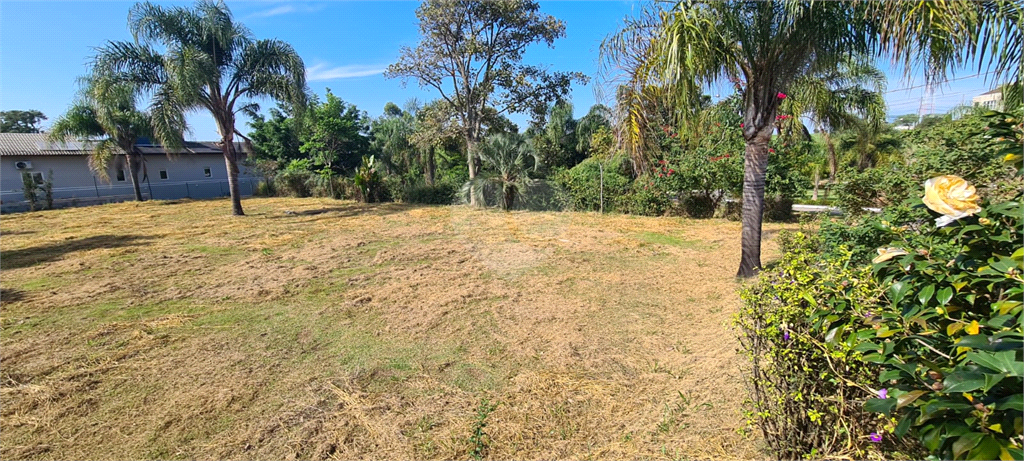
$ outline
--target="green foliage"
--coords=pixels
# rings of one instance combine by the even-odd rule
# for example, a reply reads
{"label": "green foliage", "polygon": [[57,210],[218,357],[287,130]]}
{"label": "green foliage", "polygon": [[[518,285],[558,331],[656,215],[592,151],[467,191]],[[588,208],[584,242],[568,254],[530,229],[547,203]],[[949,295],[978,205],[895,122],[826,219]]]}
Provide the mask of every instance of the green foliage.
{"label": "green foliage", "polygon": [[[897,234],[906,253],[875,265],[875,277],[887,290],[867,321],[847,324],[852,336],[862,336],[855,348],[865,353],[864,360],[876,368],[880,385],[888,388],[888,397],[867,400],[865,409],[895,416],[899,422],[894,431],[897,436],[912,434],[931,452],[945,459],[1022,459],[1022,412],[1024,408],[1024,332],[1021,321],[1024,262],[1021,196],[1014,200],[985,206],[978,216],[962,219],[953,225],[918,233],[925,238],[923,242]],[[838,318],[830,327],[846,322]]]}
{"label": "green foliage", "polygon": [[535,151],[522,135],[501,133],[488,136],[484,141],[478,144],[474,153],[489,169],[464,185],[461,193],[466,201],[471,203],[470,195],[475,195],[475,203],[486,203],[491,191],[495,192],[498,205],[505,211],[512,209],[517,199],[525,199],[535,181],[529,177],[529,170],[536,170],[540,161]]}
{"label": "green foliage", "polygon": [[9,110],[7,111],[0,111],[0,133],[37,133],[41,132],[39,125],[42,121],[48,119],[43,113],[37,110],[30,110],[26,111],[16,110]]}
{"label": "green foliage", "polygon": [[[456,182],[448,181],[438,181],[431,185],[417,183],[412,185],[404,186],[400,200],[407,203],[414,203],[436,205],[449,205],[455,203],[458,193],[460,185]],[[393,195],[393,198],[399,199]]]}
{"label": "green foliage", "polygon": [[33,179],[31,174],[27,172],[22,172],[23,190],[23,194],[30,207],[30,211],[36,211],[38,204],[38,197],[37,190],[38,186]]}
{"label": "green foliage", "polygon": [[490,444],[490,437],[485,431],[487,424],[487,419],[492,412],[497,408],[498,403],[492,404],[486,399],[482,399],[477,409],[476,415],[471,435],[469,441],[471,448],[470,455],[476,460],[480,460],[486,457],[487,451]]}
{"label": "green foliage", "polygon": [[844,212],[853,215],[867,213],[863,208],[874,207],[890,207],[900,204],[913,194],[918,194],[921,188],[920,184],[924,181],[917,181],[907,175],[905,170],[901,168],[871,168],[861,172],[853,171],[848,171],[841,173],[843,181],[836,189],[836,203]]}
{"label": "green foliage", "polygon": [[874,374],[860,359],[861,353],[855,350],[856,338],[848,336],[843,328],[833,328],[824,323],[824,318],[863,319],[863,313],[873,309],[882,293],[880,285],[872,278],[869,267],[850,265],[850,254],[825,259],[820,257],[803,233],[790,236],[788,245],[791,249],[776,266],[764,272],[756,283],[742,290],[744,306],[735,321],[742,331],[741,346],[751,365],[748,385],[753,406],[749,418],[762,432],[771,457],[779,459],[797,459],[812,454],[814,458],[849,457],[863,460],[874,449],[867,436],[872,432],[880,432],[886,421],[861,411],[861,401],[870,391],[863,385],[874,379]]}
{"label": "green foliage", "polygon": [[256,113],[252,114],[254,119],[248,123],[252,129],[249,135],[252,141],[254,153],[253,157],[257,160],[269,160],[284,164],[303,157],[300,148],[303,143],[300,139],[299,123],[296,119],[293,111],[283,104],[279,104],[278,108],[269,108],[270,118],[265,118],[262,114]]}
{"label": "green foliage", "polygon": [[585,160],[571,169],[558,171],[552,175],[555,182],[566,192],[567,208],[574,211],[597,211],[601,209],[601,173],[602,167],[604,172],[604,210],[613,210],[616,199],[626,194],[631,189],[630,166],[628,159],[622,154],[608,159],[592,157]]}
{"label": "green foliage", "polygon": [[302,136],[302,144],[298,150],[311,159],[315,165],[338,171],[355,169],[360,163],[360,159],[369,154],[370,143],[367,137],[369,126],[367,115],[358,110],[355,105],[346,103],[327,89],[325,103],[313,99],[310,104],[308,118],[308,133]]}
{"label": "green foliage", "polygon": [[44,181],[43,184],[39,185],[40,190],[42,191],[47,210],[53,209],[53,203],[54,199],[53,194],[53,171],[52,169],[48,171],[47,176]]}
{"label": "green foliage", "polygon": [[661,216],[667,213],[672,204],[668,196],[657,184],[654,177],[646,175],[638,178],[633,182],[630,189],[626,194],[613,199],[613,203],[616,209],[624,213],[649,216]]}
{"label": "green foliage", "polygon": [[312,195],[309,187],[309,183],[314,174],[310,169],[313,163],[308,159],[299,159],[290,161],[283,170],[276,175],[274,179],[274,189],[281,194],[294,197],[308,197]]}
{"label": "green foliage", "polygon": [[387,191],[383,179],[379,170],[379,165],[374,156],[363,156],[361,164],[357,170],[353,180],[358,192],[357,198],[364,203],[372,203],[384,201]]}

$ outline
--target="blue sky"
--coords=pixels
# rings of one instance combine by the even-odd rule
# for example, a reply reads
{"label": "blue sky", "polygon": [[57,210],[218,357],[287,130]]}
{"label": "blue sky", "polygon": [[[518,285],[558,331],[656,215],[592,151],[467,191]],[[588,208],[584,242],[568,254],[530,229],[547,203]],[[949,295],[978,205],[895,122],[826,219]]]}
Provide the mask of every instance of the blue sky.
{"label": "blue sky", "polygon": [[[309,87],[322,96],[326,88],[376,118],[388,100],[401,104],[412,97],[424,102],[439,97],[411,81],[404,88],[400,80],[383,78],[383,68],[396,60],[400,46],[414,46],[418,40],[415,12],[417,1],[331,1],[309,2],[273,1],[227,2],[237,20],[249,27],[257,38],[277,38],[291,43],[306,63]],[[85,73],[94,48],[110,41],[132,39],[126,27],[128,10],[135,2],[121,1],[95,2],[20,2],[4,1],[0,3],[0,110],[40,110],[53,121],[72,103],[77,89],[76,78]],[[547,65],[551,70],[571,70],[597,76],[599,42],[620,24],[621,19],[640,7],[637,1],[541,1],[541,11],[566,21],[566,37],[555,42],[554,49],[536,45],[525,54],[527,63]],[[882,68],[890,74],[888,99],[891,115],[918,112],[922,91],[920,78],[905,81],[883,61]],[[940,113],[989,89],[991,83],[978,76],[955,81],[936,90],[932,110]],[[193,130],[188,139],[211,140],[219,138],[211,116],[198,112],[189,118]],[[574,86],[572,98],[579,117],[595,102],[595,80],[588,86]],[[510,117],[525,129],[526,115]],[[960,71],[956,77],[975,75],[975,71]],[[259,101],[264,108],[274,106],[272,101]],[[165,3],[188,5],[192,2]]]}

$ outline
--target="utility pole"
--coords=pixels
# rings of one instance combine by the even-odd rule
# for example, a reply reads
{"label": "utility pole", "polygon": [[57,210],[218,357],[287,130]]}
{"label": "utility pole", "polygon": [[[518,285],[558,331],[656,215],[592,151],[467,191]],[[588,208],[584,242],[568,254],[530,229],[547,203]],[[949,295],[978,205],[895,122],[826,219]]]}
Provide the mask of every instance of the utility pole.
{"label": "utility pole", "polygon": [[599,162],[600,178],[600,212],[602,215],[604,211],[603,209],[603,161]]}

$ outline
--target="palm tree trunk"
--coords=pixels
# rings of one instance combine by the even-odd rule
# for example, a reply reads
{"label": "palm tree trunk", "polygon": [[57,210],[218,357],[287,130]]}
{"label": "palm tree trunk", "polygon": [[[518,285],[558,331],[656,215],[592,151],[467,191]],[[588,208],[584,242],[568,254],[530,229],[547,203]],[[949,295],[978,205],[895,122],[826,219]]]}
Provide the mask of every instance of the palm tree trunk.
{"label": "palm tree trunk", "polygon": [[232,203],[232,214],[236,216],[244,216],[244,212],[241,203],[240,191],[238,181],[239,168],[238,167],[234,149],[233,140],[231,137],[225,137],[222,141],[222,147],[225,160],[229,186],[230,195]]}
{"label": "palm tree trunk", "polygon": [[[742,240],[741,261],[737,276],[745,278],[755,276],[761,267],[760,256],[762,222],[763,216],[766,170],[768,159],[768,141],[771,136],[770,127],[760,131],[753,139],[748,140],[745,147],[742,216]],[[766,137],[762,132],[768,132]]]}
{"label": "palm tree trunk", "polygon": [[514,187],[507,185],[504,188],[503,207],[504,211],[509,211],[513,207],[516,191]]}
{"label": "palm tree trunk", "polygon": [[135,200],[140,202],[144,201],[141,191],[138,175],[138,172],[141,166],[141,156],[135,152],[130,151],[126,155],[126,161],[134,192]]}

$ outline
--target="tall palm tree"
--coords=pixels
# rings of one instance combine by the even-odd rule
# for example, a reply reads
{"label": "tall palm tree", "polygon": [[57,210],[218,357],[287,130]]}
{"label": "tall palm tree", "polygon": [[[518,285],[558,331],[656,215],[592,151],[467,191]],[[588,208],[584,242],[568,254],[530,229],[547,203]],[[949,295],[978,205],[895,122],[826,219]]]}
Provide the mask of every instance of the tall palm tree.
{"label": "tall palm tree", "polygon": [[694,112],[685,107],[700,107],[697,99],[705,88],[717,81],[727,78],[743,94],[743,135],[746,142],[744,171],[742,251],[738,277],[754,276],[760,265],[760,241],[768,142],[773,134],[778,105],[799,76],[839,65],[846,56],[887,53],[909,64],[924,64],[930,79],[940,79],[951,64],[960,64],[976,59],[981,66],[988,57],[1003,74],[1020,67],[1020,3],[1013,0],[996,0],[985,2],[929,2],[924,0],[880,2],[729,1],[707,2],[684,0],[667,10],[645,13],[639,20],[631,21],[602,45],[607,57],[630,74],[625,91],[624,121],[626,146],[633,151],[642,150],[644,95],[662,87],[681,104],[678,115],[684,120]]}
{"label": "tall palm tree", "polygon": [[522,135],[514,133],[499,133],[487,137],[475,147],[476,153],[485,165],[490,166],[493,171],[489,174],[479,175],[468,182],[463,188],[463,194],[477,194],[476,203],[485,203],[483,195],[488,183],[495,185],[500,189],[499,205],[503,210],[508,211],[513,207],[516,197],[523,196],[529,187],[533,184],[533,180],[528,177],[529,163],[533,163],[533,169],[537,169],[540,163],[540,159],[535,151]]}
{"label": "tall palm tree", "polygon": [[[793,125],[802,125],[801,116],[807,116],[817,132],[821,133],[828,153],[828,178],[830,183],[834,182],[838,168],[836,148],[832,135],[835,131],[869,124],[878,127],[885,124],[886,108],[883,96],[887,77],[864,56],[855,58],[851,57],[843,60],[837,66],[799,77],[791,84],[787,97],[780,106],[780,111],[791,116],[780,121],[780,132],[793,131]],[[800,126],[798,132],[808,132],[805,127]]]}
{"label": "tall palm tree", "polygon": [[199,0],[193,8],[159,6],[148,2],[136,4],[129,12],[129,28],[135,38],[135,42],[110,42],[99,49],[94,64],[104,81],[133,83],[152,98],[150,110],[155,138],[170,150],[184,143],[185,113],[198,110],[208,110],[215,120],[221,137],[220,144],[225,160],[234,215],[243,215],[237,178],[239,170],[235,141],[236,135],[248,141],[234,126],[239,111],[252,111],[259,107],[248,98],[268,97],[290,104],[299,112],[305,106],[306,96],[304,63],[291,46],[279,40],[255,40],[247,28],[235,22],[228,7],[221,1]]}
{"label": "tall palm tree", "polygon": [[139,138],[152,136],[151,119],[147,113],[139,111],[136,107],[135,95],[136,91],[129,82],[107,86],[106,91],[101,94],[97,90],[98,84],[94,78],[84,78],[79,100],[70,107],[66,113],[58,118],[51,128],[48,137],[51,142],[65,142],[70,139],[84,141],[93,149],[89,158],[89,167],[102,180],[109,181],[108,169],[111,161],[119,153],[124,155],[136,201],[143,201],[139,180],[139,171],[143,165],[143,157],[135,146]]}

